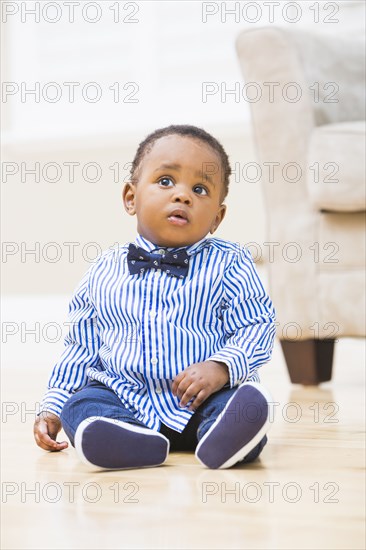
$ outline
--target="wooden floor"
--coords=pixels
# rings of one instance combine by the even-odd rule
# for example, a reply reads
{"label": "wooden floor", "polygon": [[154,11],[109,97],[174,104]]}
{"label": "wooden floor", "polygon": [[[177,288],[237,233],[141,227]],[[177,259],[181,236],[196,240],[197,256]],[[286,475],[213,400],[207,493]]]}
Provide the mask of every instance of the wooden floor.
{"label": "wooden floor", "polygon": [[262,370],[262,380],[274,395],[276,414],[270,433],[270,440],[259,461],[245,467],[216,471],[205,469],[188,453],[171,454],[166,465],[160,468],[91,474],[79,462],[72,448],[58,454],[45,453],[34,445],[32,431],[34,414],[31,410],[42,395],[46,374],[44,370],[26,364],[4,368],[2,375],[2,502],[1,549],[318,549],[365,549],[364,514],[364,410],[364,341],[348,339],[337,343],[333,381],[320,387],[304,388],[289,383],[279,345],[276,345],[273,361]]}

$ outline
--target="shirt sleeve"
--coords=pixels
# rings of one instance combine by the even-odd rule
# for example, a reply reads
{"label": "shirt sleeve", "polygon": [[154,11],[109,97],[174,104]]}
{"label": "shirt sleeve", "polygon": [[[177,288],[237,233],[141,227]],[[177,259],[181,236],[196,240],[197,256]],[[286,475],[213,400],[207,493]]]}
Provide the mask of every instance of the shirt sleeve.
{"label": "shirt sleeve", "polygon": [[48,384],[48,389],[41,403],[39,412],[50,411],[59,416],[64,405],[71,395],[82,388],[87,382],[86,368],[93,366],[97,366],[100,361],[99,356],[100,340],[97,327],[97,315],[89,294],[89,283],[90,269],[83,278],[77,288],[70,303],[69,312],[68,332],[64,341],[64,350],[60,359],[53,368]]}
{"label": "shirt sleeve", "polygon": [[258,380],[257,368],[271,359],[275,333],[275,313],[273,305],[262,284],[251,256],[248,250],[242,248],[235,256],[224,273],[224,298],[221,311],[222,319],[227,339],[224,347],[208,359],[225,363],[228,367],[230,379],[230,386],[233,387],[249,379]]}

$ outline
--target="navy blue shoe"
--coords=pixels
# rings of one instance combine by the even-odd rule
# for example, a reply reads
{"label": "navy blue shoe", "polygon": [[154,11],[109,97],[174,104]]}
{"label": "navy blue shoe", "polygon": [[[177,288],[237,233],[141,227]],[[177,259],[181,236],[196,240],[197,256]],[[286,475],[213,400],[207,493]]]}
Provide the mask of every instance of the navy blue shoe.
{"label": "navy blue shoe", "polygon": [[270,395],[260,384],[253,382],[242,383],[228,402],[222,412],[207,432],[198,443],[195,454],[197,458],[203,465],[213,469],[220,469],[229,468],[246,457],[262,440],[270,428],[269,417],[269,403],[272,399]]}
{"label": "navy blue shoe", "polygon": [[140,468],[158,466],[164,463],[168,456],[170,443],[168,439],[158,432],[142,427],[114,419],[99,417],[90,417],[81,422],[75,433],[75,448],[81,460],[93,469],[106,469],[110,470]]}

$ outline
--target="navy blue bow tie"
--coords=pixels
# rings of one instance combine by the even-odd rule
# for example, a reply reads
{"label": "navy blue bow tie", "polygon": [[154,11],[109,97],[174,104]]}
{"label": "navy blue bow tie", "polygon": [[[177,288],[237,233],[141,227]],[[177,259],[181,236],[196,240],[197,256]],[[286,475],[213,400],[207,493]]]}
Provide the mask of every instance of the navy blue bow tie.
{"label": "navy blue bow tie", "polygon": [[149,252],[133,244],[129,244],[127,259],[130,275],[139,274],[148,269],[160,269],[170,275],[183,278],[188,274],[189,266],[189,257],[186,250],[168,251],[164,249],[164,254]]}

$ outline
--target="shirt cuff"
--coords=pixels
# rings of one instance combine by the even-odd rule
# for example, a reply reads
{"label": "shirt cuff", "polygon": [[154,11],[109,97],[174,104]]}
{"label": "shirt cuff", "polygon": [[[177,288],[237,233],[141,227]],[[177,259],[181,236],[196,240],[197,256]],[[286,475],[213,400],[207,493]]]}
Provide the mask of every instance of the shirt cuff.
{"label": "shirt cuff", "polygon": [[247,380],[250,374],[247,357],[244,352],[236,347],[228,345],[218,352],[209,357],[208,360],[222,362],[227,365],[229,373],[230,387],[232,388],[242,383]]}
{"label": "shirt cuff", "polygon": [[43,412],[48,411],[60,416],[62,411],[63,407],[69,398],[71,397],[72,393],[58,388],[55,388],[48,390],[44,396],[42,401],[40,405],[40,409],[38,415]]}

